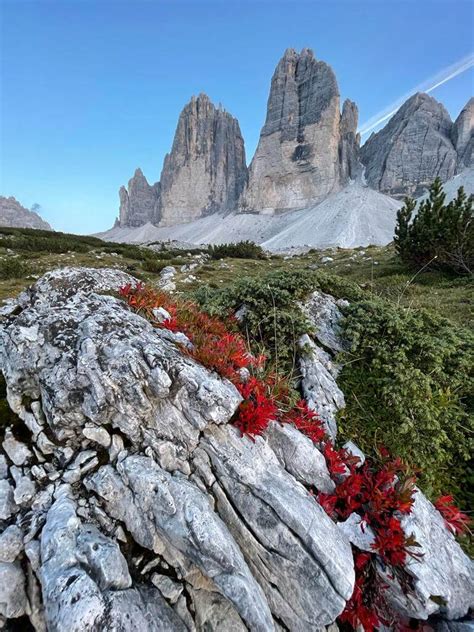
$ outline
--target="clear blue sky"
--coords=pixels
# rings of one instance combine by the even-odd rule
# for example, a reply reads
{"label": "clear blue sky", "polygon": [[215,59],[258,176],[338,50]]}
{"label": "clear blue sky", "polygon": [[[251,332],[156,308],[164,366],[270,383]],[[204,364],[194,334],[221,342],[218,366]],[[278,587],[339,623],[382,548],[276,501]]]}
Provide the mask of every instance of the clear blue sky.
{"label": "clear blue sky", "polygon": [[[312,47],[317,57],[331,63],[337,75],[342,98],[350,97],[358,104],[362,123],[412,88],[473,50],[473,0],[147,0],[1,0],[1,119],[0,194],[13,195],[28,208],[36,201],[43,207],[43,215],[56,229],[84,233],[110,228],[117,214],[119,185],[126,183],[136,167],[141,166],[150,183],[158,180],[165,152],[169,150],[180,110],[192,95],[203,91],[238,118],[245,139],[248,162],[252,157],[264,118],[270,80],[275,66],[286,47]],[[433,92],[455,117],[474,91],[472,68]]]}

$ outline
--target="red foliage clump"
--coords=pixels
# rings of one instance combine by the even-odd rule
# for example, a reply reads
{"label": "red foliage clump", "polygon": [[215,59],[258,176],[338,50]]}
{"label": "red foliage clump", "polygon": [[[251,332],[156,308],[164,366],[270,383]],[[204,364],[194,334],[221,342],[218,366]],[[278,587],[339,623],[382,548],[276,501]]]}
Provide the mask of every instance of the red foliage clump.
{"label": "red foliage clump", "polygon": [[455,505],[453,496],[448,495],[440,497],[434,504],[437,509],[442,515],[445,521],[446,526],[456,535],[460,535],[464,533],[469,532],[472,521],[468,515],[464,513]]}

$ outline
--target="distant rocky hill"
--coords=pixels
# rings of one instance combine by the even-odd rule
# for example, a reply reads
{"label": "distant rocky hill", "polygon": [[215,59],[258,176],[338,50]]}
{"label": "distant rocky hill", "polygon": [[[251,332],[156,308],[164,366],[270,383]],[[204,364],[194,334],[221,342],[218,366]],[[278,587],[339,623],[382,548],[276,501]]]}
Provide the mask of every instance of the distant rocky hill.
{"label": "distant rocky hill", "polygon": [[8,197],[0,196],[0,225],[4,226],[26,228],[31,228],[47,230],[52,230],[51,226],[36,213],[25,208],[13,197]]}
{"label": "distant rocky hill", "polygon": [[192,98],[180,115],[171,152],[165,158],[160,181],[150,185],[139,168],[127,186],[120,189],[120,209],[117,227],[131,229],[148,225],[166,227],[192,222],[213,214],[226,216],[230,213],[279,214],[288,211],[314,208],[325,199],[330,199],[354,180],[384,194],[400,199],[407,195],[422,196],[436,176],[445,182],[474,164],[474,98],[470,99],[454,123],[442,104],[427,94],[418,93],[408,99],[383,129],[372,135],[362,147],[357,133],[358,111],[356,104],[346,99],[341,110],[338,84],[334,72],[327,63],[317,60],[310,49],[302,49],[301,54],[289,48],[278,63],[272,78],[265,122],[255,154],[247,170],[244,143],[238,121],[220,107],[215,107],[204,93]]}

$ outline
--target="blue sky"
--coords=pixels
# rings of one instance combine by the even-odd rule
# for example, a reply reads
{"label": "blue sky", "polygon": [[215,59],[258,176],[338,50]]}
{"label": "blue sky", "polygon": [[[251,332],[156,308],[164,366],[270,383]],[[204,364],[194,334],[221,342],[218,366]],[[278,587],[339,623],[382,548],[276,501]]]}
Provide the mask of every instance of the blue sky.
{"label": "blue sky", "polygon": [[[0,0],[1,28],[0,194],[13,195],[28,208],[37,201],[43,207],[43,216],[58,230],[86,233],[110,228],[118,210],[118,190],[140,165],[150,182],[158,181],[165,153],[169,150],[180,111],[191,95],[204,91],[239,119],[250,163],[264,118],[271,75],[285,48],[312,47],[317,58],[329,62],[336,71],[342,98],[349,97],[358,103],[361,124],[425,80],[473,51],[473,1],[467,0],[121,0]],[[473,92],[474,73],[472,68],[432,92],[455,117]]]}

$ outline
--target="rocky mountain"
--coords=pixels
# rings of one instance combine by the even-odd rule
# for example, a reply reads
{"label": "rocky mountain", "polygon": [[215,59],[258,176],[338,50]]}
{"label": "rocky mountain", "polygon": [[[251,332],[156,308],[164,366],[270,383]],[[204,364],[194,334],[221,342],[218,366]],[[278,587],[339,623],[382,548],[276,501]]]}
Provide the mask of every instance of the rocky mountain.
{"label": "rocky mountain", "polygon": [[0,225],[5,226],[25,228],[31,228],[47,230],[52,230],[51,226],[45,221],[35,212],[29,210],[24,207],[13,197],[6,197],[0,196]]}
{"label": "rocky mountain", "polygon": [[454,124],[443,105],[427,94],[418,93],[409,98],[383,129],[372,135],[363,146],[360,153],[361,160],[365,167],[365,177],[370,186],[392,196],[401,198],[407,195],[416,197],[422,195],[436,177],[440,177],[443,182],[448,181],[458,171],[471,164],[472,158],[474,119],[474,99],[468,103]]}
{"label": "rocky mountain", "polygon": [[[373,558],[371,592],[363,594],[369,616],[387,603],[390,617],[422,620],[431,629],[441,632],[470,629],[461,622],[471,608],[474,565],[453,537],[442,516],[418,489],[412,507],[391,518],[403,539],[415,536],[417,547],[403,564],[390,558],[376,522],[364,518],[376,509],[356,504],[347,517],[331,519],[323,507],[324,497],[344,488],[348,478],[366,480],[356,471],[334,469],[327,455],[337,430],[335,413],[346,404],[338,383],[337,353],[344,347],[340,323],[346,303],[316,290],[303,305],[312,333],[299,339],[302,393],[309,407],[319,415],[329,435],[323,443],[311,439],[291,423],[270,420],[260,436],[243,435],[231,422],[243,398],[235,384],[199,363],[184,347],[191,344],[184,334],[157,327],[114,295],[126,283],[134,287],[138,280],[118,269],[65,268],[48,272],[19,297],[4,305],[0,313],[0,366],[7,392],[7,420],[0,429],[0,621],[5,629],[47,631],[159,632],[216,631],[294,632],[336,630],[335,620],[347,608],[365,552]],[[374,483],[375,493],[391,506],[391,478],[382,486]],[[345,447],[362,465],[366,457],[352,442]],[[156,318],[167,316],[162,306],[153,309]],[[370,600],[377,587],[377,605]]]}
{"label": "rocky mountain", "polygon": [[211,213],[234,210],[247,180],[247,170],[244,145],[238,121],[222,108],[216,108],[205,94],[200,94],[197,98],[193,97],[183,110],[180,116],[171,152],[165,158],[161,179],[161,225],[167,225],[186,222]]}
{"label": "rocky mountain", "polygon": [[160,182],[150,185],[139,167],[137,168],[133,176],[128,183],[128,189],[122,186],[119,192],[120,201],[119,220],[119,225],[133,227],[140,226],[149,222],[158,223],[160,218]]}
{"label": "rocky mountain", "polygon": [[333,71],[325,62],[316,60],[311,49],[303,49],[301,53],[289,48],[278,64],[272,79],[265,124],[261,132],[259,143],[249,169],[249,185],[242,198],[241,209],[249,211],[270,212],[304,208],[316,203],[337,190],[348,180],[356,169],[358,148],[356,132],[357,126],[357,107],[350,101],[345,102],[341,118],[338,84]]}
{"label": "rocky mountain", "polygon": [[[139,168],[127,186],[120,189],[119,229],[136,229],[150,224],[150,230],[195,222],[215,213],[225,216],[236,212],[276,216],[287,211],[310,209],[344,189],[348,183],[365,180],[372,189],[399,199],[409,195],[416,197],[422,196],[438,175],[444,183],[474,163],[474,98],[469,101],[454,123],[443,105],[427,94],[419,93],[409,98],[382,130],[370,136],[361,149],[358,132],[358,109],[354,102],[345,100],[341,112],[339,90],[335,75],[329,64],[316,59],[312,51],[306,48],[299,52],[289,48],[278,63],[271,81],[266,118],[255,154],[247,170],[244,143],[238,121],[220,107],[215,107],[204,93],[192,98],[180,115],[171,151],[165,158],[160,181],[150,186]],[[218,232],[230,222],[219,219]]]}
{"label": "rocky mountain", "polygon": [[474,97],[472,97],[460,113],[453,126],[452,135],[452,140],[457,152],[458,158],[458,172],[465,167],[474,167]]}
{"label": "rocky mountain", "polygon": [[124,227],[135,227],[148,223],[166,225],[183,223],[216,212],[225,212],[236,208],[241,193],[247,183],[247,170],[244,143],[237,120],[220,107],[215,107],[205,93],[191,99],[180,115],[171,152],[166,155],[160,181],[151,186],[138,168],[128,186],[128,192],[123,186],[120,190],[120,205],[119,226]]}

